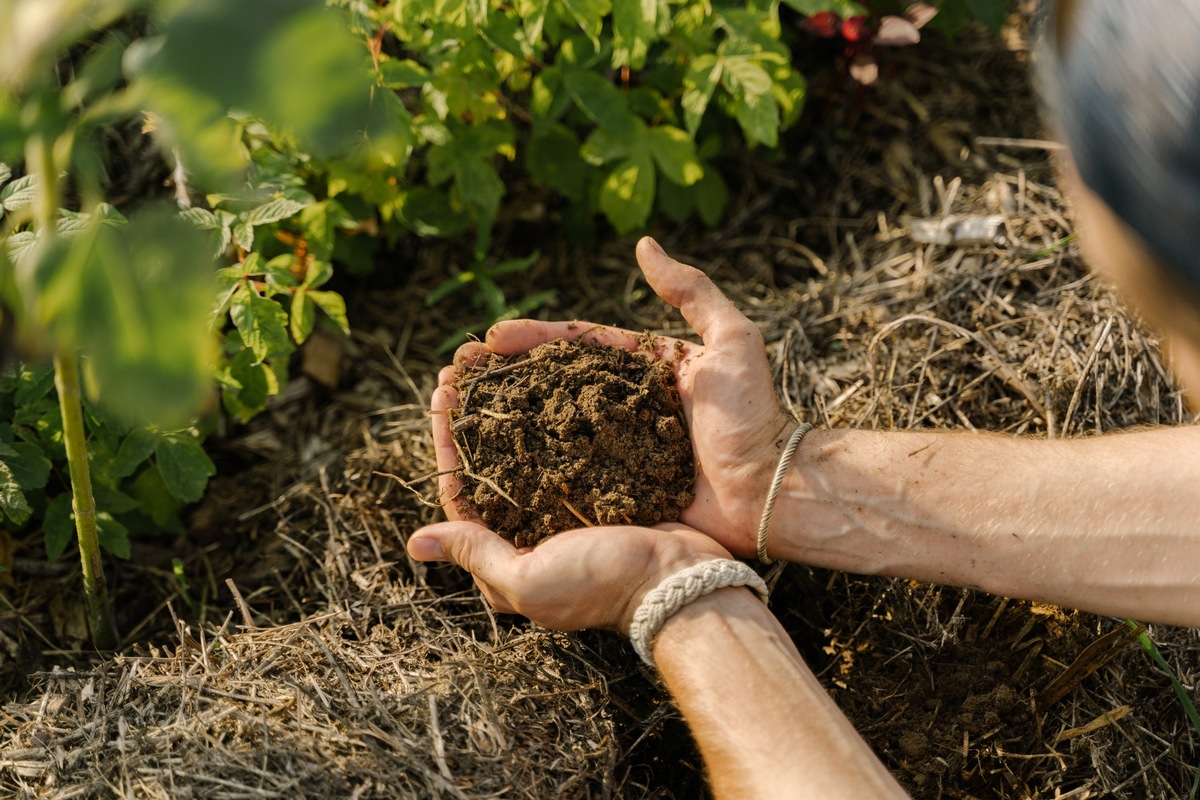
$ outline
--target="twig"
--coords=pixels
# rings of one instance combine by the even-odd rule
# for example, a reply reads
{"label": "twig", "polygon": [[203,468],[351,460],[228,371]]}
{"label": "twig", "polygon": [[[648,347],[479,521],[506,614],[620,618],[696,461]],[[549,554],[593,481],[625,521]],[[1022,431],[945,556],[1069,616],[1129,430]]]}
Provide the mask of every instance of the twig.
{"label": "twig", "polygon": [[352,706],[357,709],[361,709],[362,705],[357,695],[349,681],[345,673],[337,662],[332,653],[318,634],[310,630],[305,632],[320,648],[328,659]]}
{"label": "twig", "polygon": [[227,578],[225,582],[236,602],[240,610],[246,629],[252,631],[258,629],[252,619],[251,612],[249,607],[232,578]]}
{"label": "twig", "polygon": [[484,380],[500,376],[524,367],[536,361],[540,360],[540,358],[531,357],[514,363],[490,369],[481,374],[461,382],[461,386],[472,386],[477,383]]}
{"label": "twig", "polygon": [[564,497],[561,501],[566,508],[587,527],[596,527],[596,524],[589,520],[568,501]]}

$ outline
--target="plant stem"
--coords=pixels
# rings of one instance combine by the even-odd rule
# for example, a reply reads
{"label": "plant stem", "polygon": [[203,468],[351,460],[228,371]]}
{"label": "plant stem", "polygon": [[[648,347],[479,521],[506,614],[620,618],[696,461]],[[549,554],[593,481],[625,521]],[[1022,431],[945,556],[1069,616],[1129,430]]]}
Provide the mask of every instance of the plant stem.
{"label": "plant stem", "polygon": [[[83,419],[77,357],[72,347],[60,345],[54,356],[55,379],[63,425],[63,437],[68,460],[74,516],[81,559],[85,596],[89,614],[93,644],[101,650],[115,649],[119,642],[100,554],[95,503],[92,490]],[[27,162],[39,172],[39,196],[36,208],[36,223],[42,254],[50,252],[56,232],[58,201],[58,172],[51,139],[44,136],[33,136],[28,145]]]}
{"label": "plant stem", "polygon": [[55,382],[59,398],[72,492],[72,502],[82,567],[84,587],[94,645],[101,650],[116,649],[118,638],[102,562],[98,538],[96,510],[91,484],[82,414],[77,358],[73,352],[58,351],[54,356]]}

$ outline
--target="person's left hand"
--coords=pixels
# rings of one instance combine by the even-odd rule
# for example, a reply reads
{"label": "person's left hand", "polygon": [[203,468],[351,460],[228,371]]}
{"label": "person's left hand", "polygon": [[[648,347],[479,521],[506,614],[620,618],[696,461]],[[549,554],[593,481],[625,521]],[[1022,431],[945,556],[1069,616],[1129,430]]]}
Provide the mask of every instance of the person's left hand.
{"label": "person's left hand", "polygon": [[645,594],[673,573],[704,560],[731,557],[727,550],[705,535],[679,523],[665,523],[652,528],[619,526],[578,529],[556,534],[533,548],[519,548],[478,523],[460,519],[428,526],[415,532],[407,543],[410,555],[421,561],[450,561],[471,572],[486,600],[499,612],[522,614],[543,627],[566,631],[594,628],[610,629],[627,634],[631,618]]}

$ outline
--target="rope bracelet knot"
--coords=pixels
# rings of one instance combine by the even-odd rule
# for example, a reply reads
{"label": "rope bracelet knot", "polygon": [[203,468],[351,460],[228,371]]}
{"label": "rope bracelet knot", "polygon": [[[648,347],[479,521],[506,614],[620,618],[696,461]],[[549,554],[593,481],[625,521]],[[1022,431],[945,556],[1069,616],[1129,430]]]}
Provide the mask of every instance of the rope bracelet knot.
{"label": "rope bracelet knot", "polygon": [[653,667],[652,642],[664,623],[680,609],[701,597],[722,588],[746,586],[754,590],[765,604],[769,594],[767,586],[761,577],[745,563],[729,559],[712,559],[691,566],[670,575],[644,597],[634,613],[630,626],[629,635],[635,650],[645,663]]}

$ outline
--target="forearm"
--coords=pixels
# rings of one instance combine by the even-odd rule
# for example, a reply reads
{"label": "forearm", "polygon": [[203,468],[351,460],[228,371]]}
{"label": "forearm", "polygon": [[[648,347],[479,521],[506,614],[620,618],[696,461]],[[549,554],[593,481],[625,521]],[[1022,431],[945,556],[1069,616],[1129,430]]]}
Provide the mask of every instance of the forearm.
{"label": "forearm", "polygon": [[715,797],[767,798],[819,797],[823,798],[900,797],[906,796],[822,688],[770,611],[745,589],[723,589],[691,603],[668,620],[654,641],[654,656],[664,680],[695,737],[706,762]]}
{"label": "forearm", "polygon": [[802,443],[777,505],[768,542],[773,556],[866,574],[881,574],[980,588],[996,594],[1047,601],[1102,613],[1200,627],[1200,479],[1200,427],[1151,430],[1070,440],[1032,440],[994,434],[926,432],[889,433],[855,430],[813,431]]}

